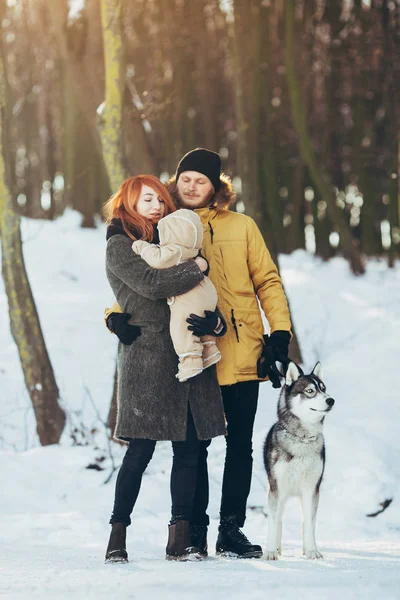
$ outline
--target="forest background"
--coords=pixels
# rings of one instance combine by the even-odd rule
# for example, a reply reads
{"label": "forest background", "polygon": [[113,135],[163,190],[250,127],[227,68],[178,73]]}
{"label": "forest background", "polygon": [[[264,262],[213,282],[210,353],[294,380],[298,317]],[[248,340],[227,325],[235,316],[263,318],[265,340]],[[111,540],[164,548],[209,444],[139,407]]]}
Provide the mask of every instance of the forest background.
{"label": "forest background", "polygon": [[[81,227],[94,228],[103,203],[127,176],[150,172],[165,180],[174,173],[179,158],[192,147],[203,146],[221,153],[224,171],[232,178],[238,199],[233,209],[254,216],[276,261],[279,255],[303,248],[326,261],[338,254],[345,256],[354,275],[363,275],[368,257],[382,257],[393,268],[400,249],[400,134],[400,2],[396,0],[143,0],[1,0],[0,5],[1,29],[1,88],[0,225],[3,275],[8,299],[11,326],[37,421],[39,440],[44,446],[58,441],[66,421],[24,264],[19,217],[55,220],[70,206],[81,214]],[[292,358],[302,359],[296,335],[292,345]],[[114,414],[111,409],[108,423],[112,429]]]}

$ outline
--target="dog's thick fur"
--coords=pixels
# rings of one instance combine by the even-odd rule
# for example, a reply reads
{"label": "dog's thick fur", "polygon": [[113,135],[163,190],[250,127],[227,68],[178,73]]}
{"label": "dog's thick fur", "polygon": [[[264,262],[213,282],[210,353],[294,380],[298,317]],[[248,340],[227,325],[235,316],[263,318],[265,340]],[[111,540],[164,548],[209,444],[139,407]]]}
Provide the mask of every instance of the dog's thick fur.
{"label": "dog's thick fur", "polygon": [[317,363],[311,374],[305,375],[295,363],[290,362],[278,402],[278,419],[269,432],[264,445],[264,460],[269,482],[268,507],[268,517],[269,527],[267,548],[265,554],[266,560],[276,560],[281,552],[282,517],[288,496],[300,496],[303,514],[303,554],[309,559],[322,558],[315,541],[315,528],[320,489],[325,463],[325,448],[322,430],[325,417],[335,402],[327,393],[323,382],[321,364]]}

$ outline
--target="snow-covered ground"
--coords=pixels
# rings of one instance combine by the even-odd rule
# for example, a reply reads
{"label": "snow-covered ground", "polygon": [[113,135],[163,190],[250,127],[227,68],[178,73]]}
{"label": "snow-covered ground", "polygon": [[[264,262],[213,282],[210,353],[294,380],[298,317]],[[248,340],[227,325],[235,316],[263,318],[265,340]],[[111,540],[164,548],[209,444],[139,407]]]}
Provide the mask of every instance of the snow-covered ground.
{"label": "snow-covered ground", "polygon": [[[103,309],[113,301],[104,270],[105,228],[101,223],[97,230],[80,230],[78,215],[70,210],[55,223],[23,220],[23,233],[26,264],[64,406],[69,418],[60,446],[40,448],[35,431],[35,423],[9,327],[7,299],[0,279],[0,597],[14,599],[113,598],[213,598],[248,599],[283,598],[360,598],[392,600],[400,598],[400,402],[398,387],[400,324],[400,265],[390,271],[381,261],[370,261],[365,277],[354,278],[343,260],[335,259],[326,264],[301,251],[281,258],[281,269],[303,353],[305,370],[321,360],[328,390],[337,403],[326,421],[327,466],[318,516],[317,537],[324,561],[307,561],[301,557],[301,512],[295,500],[288,505],[284,518],[283,555],[279,562],[216,559],[214,553],[225,440],[215,439],[210,448],[211,503],[210,559],[199,563],[171,563],[164,560],[169,508],[170,443],[160,443],[145,475],[128,536],[129,565],[103,565],[116,472],[106,484],[112,468],[103,425],[108,413],[115,363],[116,341],[102,325]],[[245,531],[253,541],[265,545],[268,522],[266,515],[266,478],[262,464],[262,445],[267,432],[275,418],[277,391],[262,383],[254,439],[255,466]],[[393,503],[375,519],[365,516],[380,509],[380,503],[393,497]],[[119,464],[125,449],[111,443],[114,463]],[[97,462],[103,471],[85,468]]]}

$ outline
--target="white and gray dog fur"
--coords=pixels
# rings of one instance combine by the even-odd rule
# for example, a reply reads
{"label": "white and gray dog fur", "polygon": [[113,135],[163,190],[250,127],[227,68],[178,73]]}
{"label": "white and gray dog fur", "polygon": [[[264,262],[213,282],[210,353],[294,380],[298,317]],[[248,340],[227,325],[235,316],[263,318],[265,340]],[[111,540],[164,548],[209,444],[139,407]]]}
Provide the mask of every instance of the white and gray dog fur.
{"label": "white and gray dog fur", "polygon": [[319,492],[325,465],[325,448],[322,430],[325,417],[332,408],[335,401],[326,393],[326,388],[322,380],[322,369],[319,361],[308,376],[294,363],[290,361],[278,402],[278,420],[269,431],[264,446],[264,460],[269,482],[268,505],[268,542],[265,554],[266,560],[276,560],[281,552],[282,516],[287,499],[292,496],[300,497],[303,515],[303,554],[310,559],[323,558],[316,545],[315,534],[316,516],[319,498]]}

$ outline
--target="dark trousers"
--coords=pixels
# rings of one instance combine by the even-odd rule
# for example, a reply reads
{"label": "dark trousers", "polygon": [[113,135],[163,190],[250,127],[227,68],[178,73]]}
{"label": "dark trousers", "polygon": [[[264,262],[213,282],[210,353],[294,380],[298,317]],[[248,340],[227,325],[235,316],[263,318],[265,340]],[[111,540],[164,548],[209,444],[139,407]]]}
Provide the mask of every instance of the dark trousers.
{"label": "dark trousers", "polygon": [[[177,517],[187,520],[192,520],[193,501],[198,481],[200,448],[206,443],[198,440],[196,431],[190,409],[188,409],[187,437],[185,441],[172,442],[173,452],[173,463],[171,473],[171,480],[172,518]],[[156,441],[147,439],[131,439],[117,477],[113,512],[110,520],[111,524],[119,522],[128,526],[131,522],[131,515],[139,493],[143,474],[153,455]],[[200,498],[206,493],[208,502],[208,475],[206,487],[198,492]],[[202,464],[202,472],[207,471],[207,464]]]}
{"label": "dark trousers", "polygon": [[[226,453],[222,487],[222,495],[220,511],[220,517],[235,516],[240,528],[245,523],[247,499],[250,491],[253,461],[252,454],[252,439],[254,422],[257,408],[259,388],[259,381],[247,381],[228,386],[222,386],[221,389],[227,426],[226,445]],[[199,457],[199,470],[193,507],[192,522],[201,525],[207,525],[209,521],[206,513],[208,500],[207,447],[203,447]]]}

